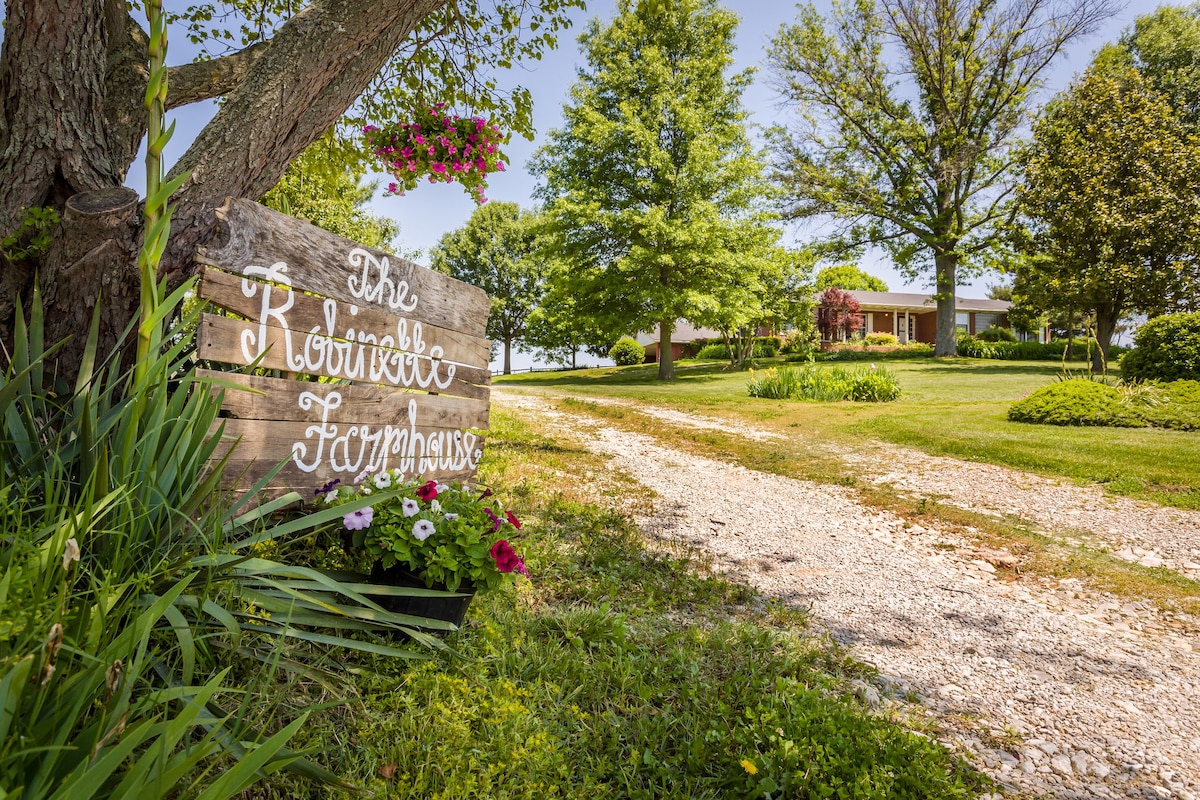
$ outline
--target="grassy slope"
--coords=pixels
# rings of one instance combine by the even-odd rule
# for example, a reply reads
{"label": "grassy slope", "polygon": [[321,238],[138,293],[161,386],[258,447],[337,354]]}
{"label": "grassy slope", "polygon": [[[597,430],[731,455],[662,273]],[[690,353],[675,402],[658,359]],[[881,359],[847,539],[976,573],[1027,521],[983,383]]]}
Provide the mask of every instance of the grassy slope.
{"label": "grassy slope", "polygon": [[[379,660],[359,678],[357,700],[342,707],[306,744],[326,751],[326,763],[341,774],[390,798],[671,798],[796,797],[962,798],[975,796],[986,782],[931,741],[868,711],[847,692],[847,681],[870,674],[826,641],[807,635],[799,612],[764,601],[747,588],[716,577],[689,553],[651,551],[626,515],[650,500],[642,488],[610,473],[598,457],[530,430],[495,411],[481,479],[496,487],[526,521],[516,544],[525,553],[533,578],[474,601],[466,630],[448,639],[459,655],[415,666]],[[269,796],[296,797],[316,792],[296,784],[276,783]]]}
{"label": "grassy slope", "polygon": [[745,393],[746,375],[713,363],[681,364],[677,383],[654,383],[653,367],[615,368],[574,373],[535,373],[496,379],[498,384],[526,389],[562,392],[581,397],[604,395],[741,418],[790,435],[847,442],[870,438],[915,447],[930,453],[995,463],[1088,483],[1103,483],[1113,492],[1186,508],[1200,508],[1200,434],[1154,429],[1064,428],[1008,422],[1007,406],[1027,393],[1056,379],[1061,366],[1045,362],[995,362],[960,359],[948,361],[892,361],[885,365],[898,376],[905,393],[899,401],[883,405],[750,400]]}

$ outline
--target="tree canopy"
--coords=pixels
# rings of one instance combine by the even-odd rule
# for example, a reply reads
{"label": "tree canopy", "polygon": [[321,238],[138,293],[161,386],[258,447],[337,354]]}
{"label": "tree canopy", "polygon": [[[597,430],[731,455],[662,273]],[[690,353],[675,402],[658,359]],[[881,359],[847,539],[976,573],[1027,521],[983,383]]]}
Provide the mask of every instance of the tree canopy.
{"label": "tree canopy", "polygon": [[[1188,133],[1165,96],[1148,88],[1136,69],[1091,68],[1049,105],[1035,126],[1019,200],[1030,225],[1026,247],[1032,255],[1020,268],[1014,295],[1021,305],[1045,309],[1094,311],[1098,348],[1105,354],[1120,316],[1131,311],[1158,312],[1183,297],[1194,296],[1197,286],[1196,255],[1200,248],[1200,141]],[[1099,353],[1094,368],[1103,367]]]}
{"label": "tree canopy", "polygon": [[765,222],[763,167],[746,134],[741,95],[751,78],[748,72],[729,75],[737,17],[709,0],[677,0],[655,10],[650,4],[619,0],[617,17],[609,24],[591,23],[580,39],[587,60],[564,111],[565,126],[552,132],[532,163],[561,256],[569,265],[569,291],[581,300],[580,311],[613,335],[660,327],[659,379],[674,378],[670,339],[677,319],[698,320],[721,305],[720,293],[748,285],[778,233]]}
{"label": "tree canopy", "polygon": [[431,253],[431,267],[482,289],[491,297],[491,308],[487,325],[487,337],[503,344],[503,372],[511,374],[511,354],[513,343],[525,335],[528,318],[540,302],[545,290],[546,269],[538,254],[537,227],[532,212],[522,212],[517,203],[491,203],[477,209],[463,227],[444,235]]}
{"label": "tree canopy", "polygon": [[932,268],[937,300],[937,355],[955,354],[955,290],[965,271],[978,268],[1011,215],[1014,170],[1013,149],[1039,78],[1068,42],[1092,31],[1118,8],[1112,0],[858,0],[837,5],[827,21],[811,5],[802,7],[797,22],[780,30],[767,54],[777,90],[797,115],[793,124],[774,130],[775,176],[785,191],[785,217],[832,217],[842,222],[839,234],[848,246],[871,242],[885,246],[901,269],[916,277]]}
{"label": "tree canopy", "polygon": [[887,292],[888,288],[887,284],[878,278],[869,274],[852,264],[842,264],[823,268],[817,274],[815,280],[815,289],[819,291],[832,287],[855,291],[864,291]]}
{"label": "tree canopy", "polygon": [[[554,46],[568,9],[582,5],[582,0],[318,0],[220,1],[186,5],[177,20],[208,48],[209,60],[169,68],[168,108],[220,97],[220,109],[171,170],[169,177],[188,175],[175,197],[174,230],[160,270],[175,283],[191,272],[195,247],[215,234],[215,210],[229,197],[260,198],[279,182],[288,164],[335,125],[352,133],[364,122],[399,114],[433,100],[500,118],[507,130],[530,133],[529,94],[522,89],[501,90],[493,72]],[[11,0],[6,5],[5,34],[0,53],[0,98],[5,122],[0,137],[0,237],[15,231],[37,210],[51,209],[63,219],[46,248],[18,259],[0,254],[0,340],[9,341],[16,296],[28,293],[35,273],[42,283],[52,341],[87,329],[92,306],[102,303],[101,349],[114,345],[138,304],[137,272],[131,269],[140,234],[136,197],[120,188],[146,130],[147,36],[122,0],[64,3],[53,0]],[[65,363],[80,356],[83,336],[59,352]]]}

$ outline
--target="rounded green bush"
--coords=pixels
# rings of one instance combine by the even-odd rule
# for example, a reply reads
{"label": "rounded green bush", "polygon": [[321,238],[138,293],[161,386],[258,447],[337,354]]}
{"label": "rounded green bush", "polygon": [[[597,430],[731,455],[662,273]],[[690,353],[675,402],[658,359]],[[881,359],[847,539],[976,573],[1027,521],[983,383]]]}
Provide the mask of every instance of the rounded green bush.
{"label": "rounded green bush", "polygon": [[1017,339],[1014,333],[1009,329],[992,326],[976,334],[976,338],[981,341],[988,342],[1016,342]]}
{"label": "rounded green bush", "polygon": [[867,346],[899,346],[899,339],[893,334],[880,332],[867,334],[864,338],[864,344]]}
{"label": "rounded green bush", "polygon": [[1059,425],[1133,427],[1144,427],[1147,423],[1122,403],[1121,391],[1111,386],[1083,378],[1076,378],[1048,385],[1037,390],[1010,406],[1008,417],[1012,421]]}
{"label": "rounded green bush", "polygon": [[1120,365],[1123,378],[1128,381],[1158,380],[1163,381],[1186,380],[1200,380],[1200,313],[1163,315],[1150,320],[1140,327],[1134,337],[1134,348],[1121,358]]}
{"label": "rounded green bush", "polygon": [[609,356],[617,366],[630,366],[640,364],[645,361],[645,348],[630,337],[623,337],[612,346],[609,352]]}

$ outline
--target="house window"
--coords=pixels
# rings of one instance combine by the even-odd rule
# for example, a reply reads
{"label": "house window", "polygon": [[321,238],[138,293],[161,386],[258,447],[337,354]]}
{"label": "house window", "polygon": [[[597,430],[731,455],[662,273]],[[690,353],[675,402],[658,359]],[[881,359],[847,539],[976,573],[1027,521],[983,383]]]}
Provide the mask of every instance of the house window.
{"label": "house window", "polygon": [[1000,316],[998,313],[975,313],[976,332],[980,332],[991,327],[998,327]]}
{"label": "house window", "polygon": [[956,328],[961,331],[965,332],[969,332],[970,328],[969,312],[956,312],[955,319]]}

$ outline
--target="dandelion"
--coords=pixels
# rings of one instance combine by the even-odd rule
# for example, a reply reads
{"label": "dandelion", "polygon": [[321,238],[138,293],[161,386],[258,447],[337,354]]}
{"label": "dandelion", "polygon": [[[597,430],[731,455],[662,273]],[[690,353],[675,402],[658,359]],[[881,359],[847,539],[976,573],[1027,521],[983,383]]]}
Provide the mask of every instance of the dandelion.
{"label": "dandelion", "polygon": [[431,521],[424,519],[420,519],[414,525],[412,531],[414,538],[420,541],[424,541],[435,532],[435,527]]}
{"label": "dandelion", "polygon": [[740,763],[746,773],[752,776],[757,774],[758,770],[754,763],[747,759],[743,759]]}

